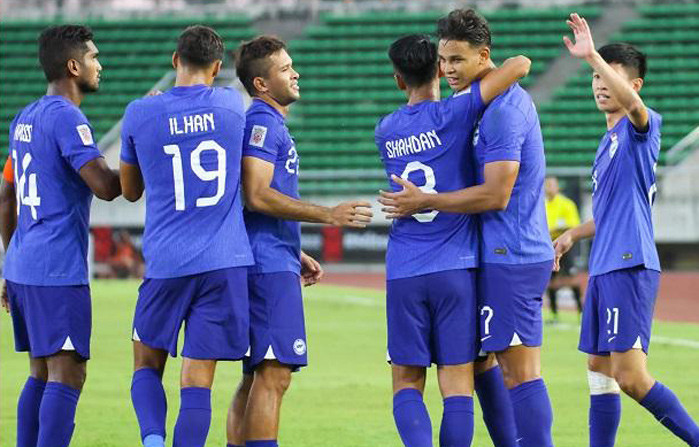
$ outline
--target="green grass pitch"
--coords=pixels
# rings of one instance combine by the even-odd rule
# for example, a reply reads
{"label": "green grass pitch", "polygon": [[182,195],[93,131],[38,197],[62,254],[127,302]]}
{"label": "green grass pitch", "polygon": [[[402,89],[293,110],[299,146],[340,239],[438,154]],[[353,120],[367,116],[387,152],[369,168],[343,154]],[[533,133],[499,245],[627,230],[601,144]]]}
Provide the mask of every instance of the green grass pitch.
{"label": "green grass pitch", "polygon": [[[391,415],[390,371],[385,361],[385,320],[382,291],[320,285],[305,290],[310,367],[295,375],[283,407],[280,441],[284,447],[326,447],[401,446]],[[138,283],[134,281],[96,281],[93,285],[94,320],[91,361],[88,366],[88,379],[79,405],[72,447],[124,447],[140,445],[137,424],[131,405],[129,392],[132,369],[130,327]],[[545,332],[544,373],[554,407],[554,437],[557,447],[579,447],[587,445],[587,417],[588,399],[584,355],[577,352],[577,332],[574,315],[566,315],[568,326],[560,328],[547,327]],[[650,367],[656,377],[674,390],[694,417],[699,419],[699,325],[657,322],[654,329],[656,340],[651,348]],[[4,314],[0,318],[0,446],[14,446],[16,399],[27,374],[26,354],[14,354],[10,318]],[[622,421],[617,444],[621,447],[679,447],[684,445],[634,402],[624,396]],[[213,393],[213,417],[207,447],[225,447],[225,410],[240,374],[240,364],[220,363]],[[168,431],[171,435],[178,409],[179,359],[171,359],[165,375],[165,386],[169,400]],[[441,403],[433,372],[430,370],[426,398],[434,425],[435,443],[441,416]],[[491,446],[477,407],[474,447]],[[682,339],[691,341],[682,346]]]}

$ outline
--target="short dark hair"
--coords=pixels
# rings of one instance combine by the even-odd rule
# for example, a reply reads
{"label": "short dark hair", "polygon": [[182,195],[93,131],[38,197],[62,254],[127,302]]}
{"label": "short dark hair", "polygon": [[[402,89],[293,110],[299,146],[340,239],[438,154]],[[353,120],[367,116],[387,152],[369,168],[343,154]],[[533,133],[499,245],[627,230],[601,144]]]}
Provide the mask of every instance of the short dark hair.
{"label": "short dark hair", "polygon": [[209,27],[201,25],[194,25],[186,28],[180,35],[177,42],[177,48],[176,52],[180,59],[184,64],[198,68],[206,68],[215,62],[223,59],[224,49],[224,44],[222,39],[218,33],[213,29]]}
{"label": "short dark hair", "polygon": [[628,69],[633,69],[639,78],[644,79],[647,69],[647,59],[646,55],[632,45],[627,43],[611,43],[600,48],[598,52],[605,61],[610,64],[617,63]]}
{"label": "short dark hair", "polygon": [[439,19],[437,23],[437,37],[440,39],[461,41],[465,41],[472,45],[477,47],[484,46],[491,47],[491,35],[488,22],[481,14],[472,9],[455,9],[446,16]]}
{"label": "short dark hair", "polygon": [[287,46],[282,40],[274,36],[268,35],[263,35],[254,39],[242,43],[238,49],[235,56],[236,60],[236,72],[241,82],[248,93],[252,96],[256,95],[256,90],[253,84],[255,77],[264,77],[268,74],[270,67],[270,63],[268,57],[282,50],[286,50]]}
{"label": "short dark hair", "polygon": [[419,87],[433,80],[437,74],[438,64],[438,56],[436,44],[430,40],[429,36],[424,34],[405,35],[391,44],[388,53],[389,57],[393,64],[395,70],[403,79],[408,86],[413,87]]}
{"label": "short dark hair", "polygon": [[39,61],[48,82],[52,82],[64,78],[68,75],[66,64],[71,59],[80,60],[88,50],[87,42],[93,40],[93,33],[89,27],[78,25],[61,25],[47,28],[43,30],[38,39],[39,47]]}

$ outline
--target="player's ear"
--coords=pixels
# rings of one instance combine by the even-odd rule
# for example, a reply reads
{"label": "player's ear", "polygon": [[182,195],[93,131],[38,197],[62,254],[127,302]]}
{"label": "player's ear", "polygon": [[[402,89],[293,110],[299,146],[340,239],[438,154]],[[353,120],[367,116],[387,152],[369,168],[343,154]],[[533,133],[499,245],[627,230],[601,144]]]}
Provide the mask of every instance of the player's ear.
{"label": "player's ear", "polygon": [[253,78],[253,85],[256,91],[263,93],[267,92],[268,88],[267,88],[265,80],[261,77],[257,77]]}
{"label": "player's ear", "polygon": [[213,71],[211,76],[215,78],[219,74],[222,66],[222,61],[220,60],[214,62]]}
{"label": "player's ear", "polygon": [[635,78],[630,82],[632,82],[632,86],[634,90],[638,93],[642,88],[644,84],[644,80],[641,78]]}
{"label": "player's ear", "polygon": [[68,73],[73,76],[78,77],[80,76],[80,65],[78,61],[74,59],[69,59],[66,66]]}
{"label": "player's ear", "polygon": [[479,49],[479,55],[481,64],[486,64],[490,58],[490,48],[486,46],[483,46],[483,47]]}
{"label": "player's ear", "polygon": [[175,70],[177,70],[179,63],[179,57],[177,53],[178,52],[173,52],[172,59],[172,65]]}
{"label": "player's ear", "polygon": [[404,80],[400,74],[396,73],[395,72],[394,77],[396,84],[399,89],[399,90],[403,91],[407,89],[407,86]]}

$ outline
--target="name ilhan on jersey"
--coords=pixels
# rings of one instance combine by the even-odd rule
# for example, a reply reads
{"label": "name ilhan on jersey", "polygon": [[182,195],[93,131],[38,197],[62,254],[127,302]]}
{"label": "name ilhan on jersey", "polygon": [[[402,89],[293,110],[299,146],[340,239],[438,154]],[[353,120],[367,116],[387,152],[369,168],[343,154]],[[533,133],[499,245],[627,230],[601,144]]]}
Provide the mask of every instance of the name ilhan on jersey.
{"label": "name ilhan on jersey", "polygon": [[32,125],[28,124],[18,123],[15,128],[13,139],[16,141],[30,143],[32,139]]}
{"label": "name ilhan on jersey", "polygon": [[189,115],[181,117],[181,121],[178,121],[178,117],[169,117],[169,129],[171,135],[177,135],[201,132],[207,132],[215,130],[214,115],[213,113]]}
{"label": "name ilhan on jersey", "polygon": [[394,140],[390,140],[385,143],[386,153],[389,158],[394,158],[426,151],[442,145],[441,140],[437,134],[436,130],[432,130],[428,132],[422,132],[417,135],[411,135],[411,136]]}

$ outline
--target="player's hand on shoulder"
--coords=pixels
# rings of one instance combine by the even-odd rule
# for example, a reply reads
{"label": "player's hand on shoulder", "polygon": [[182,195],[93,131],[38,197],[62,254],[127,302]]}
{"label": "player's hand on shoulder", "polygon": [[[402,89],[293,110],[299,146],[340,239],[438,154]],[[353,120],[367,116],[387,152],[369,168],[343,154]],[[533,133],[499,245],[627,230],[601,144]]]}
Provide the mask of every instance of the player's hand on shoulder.
{"label": "player's hand on shoulder", "polygon": [[7,292],[7,282],[3,281],[2,291],[1,298],[2,306],[6,311],[8,313],[10,312],[9,301],[8,293]]}
{"label": "player's hand on shoulder", "polygon": [[562,37],[565,44],[572,56],[582,59],[586,59],[592,56],[596,51],[590,28],[585,19],[579,16],[577,13],[573,13],[566,22],[574,34],[575,43],[567,36]]}
{"label": "player's hand on shoulder", "polygon": [[570,231],[566,231],[560,236],[554,240],[553,244],[555,253],[553,271],[560,271],[560,259],[574,246],[574,241]]}
{"label": "player's hand on shoulder", "polygon": [[426,194],[410,181],[392,174],[392,181],[403,187],[402,191],[396,192],[392,192],[380,191],[380,197],[378,200],[383,206],[382,211],[386,214],[386,218],[393,219],[412,216],[411,215],[420,212],[426,208],[425,199]]}
{"label": "player's hand on shoulder", "polygon": [[364,228],[369,223],[370,223],[373,216],[370,203],[365,201],[350,201],[346,202],[343,202],[330,209],[330,224],[336,226],[343,226],[357,228]]}
{"label": "player's hand on shoulder", "polygon": [[324,272],[321,265],[312,257],[303,252],[301,252],[300,262],[301,260],[301,277],[304,287],[310,286],[315,284],[321,280],[324,274]]}

